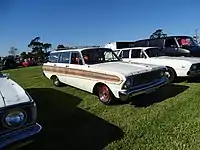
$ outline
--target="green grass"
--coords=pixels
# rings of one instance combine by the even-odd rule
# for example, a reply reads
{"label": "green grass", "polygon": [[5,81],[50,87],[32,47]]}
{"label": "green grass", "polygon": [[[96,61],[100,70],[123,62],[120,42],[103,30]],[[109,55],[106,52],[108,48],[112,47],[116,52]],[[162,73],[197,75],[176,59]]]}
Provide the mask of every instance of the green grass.
{"label": "green grass", "polygon": [[38,108],[38,122],[43,126],[43,130],[35,138],[35,143],[26,149],[93,149],[91,150],[102,149],[147,150],[154,149],[152,150],[172,149],[176,150],[181,149],[188,149],[193,150],[200,149],[200,83],[187,83],[187,82],[169,85],[162,88],[151,94],[134,97],[130,103],[111,106],[106,106],[99,102],[97,97],[87,93],[68,86],[59,88],[53,87],[52,82],[42,75],[41,67],[29,67],[31,68],[26,68],[4,71],[10,73],[10,77],[17,82],[28,91],[35,100]]}

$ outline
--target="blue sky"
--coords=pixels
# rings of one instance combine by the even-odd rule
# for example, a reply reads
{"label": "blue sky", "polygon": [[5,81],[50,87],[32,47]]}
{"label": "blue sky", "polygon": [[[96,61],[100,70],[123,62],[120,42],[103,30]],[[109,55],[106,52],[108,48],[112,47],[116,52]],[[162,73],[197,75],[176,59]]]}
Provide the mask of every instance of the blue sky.
{"label": "blue sky", "polygon": [[196,28],[200,28],[200,20],[199,16],[200,12],[200,0],[168,0],[164,1],[160,0],[94,0],[26,0],[0,0],[0,55],[6,55],[10,47],[13,46],[17,47],[21,51],[25,51],[29,48],[27,46],[32,38],[40,35],[42,42],[50,42],[55,48],[58,44],[81,45],[103,45],[106,43],[113,41],[127,41],[146,38],[158,28],[162,28],[168,35],[190,35],[194,34]]}

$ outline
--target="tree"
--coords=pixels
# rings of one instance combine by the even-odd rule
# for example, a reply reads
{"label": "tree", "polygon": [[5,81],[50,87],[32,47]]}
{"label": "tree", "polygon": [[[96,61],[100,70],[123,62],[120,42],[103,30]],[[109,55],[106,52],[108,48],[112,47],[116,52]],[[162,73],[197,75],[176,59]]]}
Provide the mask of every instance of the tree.
{"label": "tree", "polygon": [[167,37],[167,34],[163,33],[163,29],[157,29],[155,32],[150,35],[150,39],[154,39],[158,38]]}
{"label": "tree", "polygon": [[34,37],[36,38],[32,39],[28,45],[29,48],[32,48],[31,55],[30,53],[26,54],[30,57],[35,57],[37,60],[37,58],[41,58],[41,60],[45,59],[45,58],[48,54],[47,50],[53,46],[49,43],[46,43],[40,42],[41,38],[39,37]]}
{"label": "tree", "polygon": [[57,49],[61,49],[65,48],[65,46],[61,44],[60,43],[57,47]]}
{"label": "tree", "polygon": [[28,57],[27,56],[26,52],[22,52],[20,55],[20,57],[24,59]]}
{"label": "tree", "polygon": [[15,56],[17,53],[18,49],[14,47],[10,47],[10,50],[8,52],[10,55]]}
{"label": "tree", "polygon": [[49,43],[44,43],[43,46],[44,52],[47,53],[47,50],[53,46]]}

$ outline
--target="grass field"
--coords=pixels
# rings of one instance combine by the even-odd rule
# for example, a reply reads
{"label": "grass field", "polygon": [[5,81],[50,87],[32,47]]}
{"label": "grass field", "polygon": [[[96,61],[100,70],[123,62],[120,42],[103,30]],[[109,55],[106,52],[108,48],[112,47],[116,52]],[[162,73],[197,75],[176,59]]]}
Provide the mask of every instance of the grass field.
{"label": "grass field", "polygon": [[172,84],[164,87],[149,95],[145,95],[134,97],[130,103],[111,106],[106,106],[99,102],[95,96],[68,86],[59,88],[53,87],[50,81],[43,76],[42,73],[41,67],[29,67],[31,68],[14,69],[16,70],[4,71],[10,73],[10,77],[26,89],[36,101],[38,108],[38,122],[43,126],[43,130],[35,138],[35,142],[26,149],[73,149],[77,150],[84,149],[88,150],[109,149],[115,149],[136,150],[140,149],[145,150],[152,150],[172,149],[176,150],[181,149],[192,149],[190,150],[200,149],[200,83],[192,83],[184,82],[176,84]]}

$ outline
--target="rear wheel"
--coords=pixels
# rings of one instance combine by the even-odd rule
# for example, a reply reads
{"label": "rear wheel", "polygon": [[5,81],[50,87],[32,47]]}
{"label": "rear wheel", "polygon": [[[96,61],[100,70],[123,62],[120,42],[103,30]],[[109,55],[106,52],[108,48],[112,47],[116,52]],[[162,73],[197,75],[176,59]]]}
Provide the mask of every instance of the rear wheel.
{"label": "rear wheel", "polygon": [[171,83],[174,82],[177,76],[176,77],[176,73],[174,69],[169,67],[166,68],[168,68],[167,75],[169,79],[170,84]]}
{"label": "rear wheel", "polygon": [[102,84],[103,85],[99,85],[98,90],[98,96],[100,101],[105,104],[108,105],[112,103],[113,103],[113,102],[115,98],[113,94],[110,90],[106,85]]}
{"label": "rear wheel", "polygon": [[52,79],[53,85],[57,87],[61,86],[62,84],[56,76],[55,75]]}

